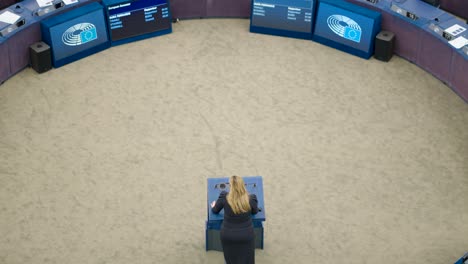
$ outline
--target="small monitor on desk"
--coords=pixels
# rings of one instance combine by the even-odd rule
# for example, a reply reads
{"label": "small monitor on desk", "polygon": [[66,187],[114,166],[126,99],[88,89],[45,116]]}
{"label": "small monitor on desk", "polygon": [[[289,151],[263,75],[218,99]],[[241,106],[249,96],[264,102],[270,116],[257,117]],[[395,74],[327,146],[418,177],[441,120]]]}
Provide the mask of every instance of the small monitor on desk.
{"label": "small monitor on desk", "polygon": [[103,2],[106,8],[107,16],[107,21],[110,35],[110,39],[113,46],[160,35],[167,34],[172,32],[171,16],[170,13],[168,0],[104,0]]}

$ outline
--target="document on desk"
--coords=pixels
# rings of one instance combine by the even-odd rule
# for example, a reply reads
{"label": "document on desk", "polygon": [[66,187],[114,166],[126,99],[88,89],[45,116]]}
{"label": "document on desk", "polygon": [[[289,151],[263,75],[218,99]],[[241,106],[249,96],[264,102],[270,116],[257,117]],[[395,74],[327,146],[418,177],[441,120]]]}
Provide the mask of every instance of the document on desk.
{"label": "document on desk", "polygon": [[53,4],[53,0],[36,0],[37,3],[39,7],[44,7],[49,6]]}
{"label": "document on desk", "polygon": [[468,45],[468,39],[467,39],[462,36],[459,37],[451,41],[449,41],[449,45],[450,44],[457,49],[459,49],[466,45]]}
{"label": "document on desk", "polygon": [[73,4],[78,2],[78,0],[63,0],[64,4],[67,5]]}
{"label": "document on desk", "polygon": [[3,22],[9,24],[14,24],[20,17],[20,16],[13,13],[9,11],[6,11],[1,14],[0,15],[0,22]]}
{"label": "document on desk", "polygon": [[457,24],[454,25],[446,29],[445,31],[453,36],[456,36],[465,31],[466,31],[466,28],[463,27]]}

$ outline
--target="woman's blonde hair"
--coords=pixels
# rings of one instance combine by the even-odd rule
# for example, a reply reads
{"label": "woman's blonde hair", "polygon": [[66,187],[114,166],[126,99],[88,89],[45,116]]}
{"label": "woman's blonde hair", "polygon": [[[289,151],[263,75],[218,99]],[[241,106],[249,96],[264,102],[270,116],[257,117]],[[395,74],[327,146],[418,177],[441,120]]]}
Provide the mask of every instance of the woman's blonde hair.
{"label": "woman's blonde hair", "polygon": [[249,200],[249,196],[244,183],[242,177],[236,176],[231,176],[229,180],[230,186],[230,190],[227,196],[227,200],[234,213],[237,214],[248,212],[251,210]]}

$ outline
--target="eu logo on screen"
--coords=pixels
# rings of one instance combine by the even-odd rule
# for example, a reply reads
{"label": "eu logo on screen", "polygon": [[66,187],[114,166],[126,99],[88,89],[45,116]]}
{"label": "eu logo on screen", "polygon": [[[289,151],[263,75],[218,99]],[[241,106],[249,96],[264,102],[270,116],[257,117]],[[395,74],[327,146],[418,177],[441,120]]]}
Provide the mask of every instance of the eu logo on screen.
{"label": "eu logo on screen", "polygon": [[72,46],[78,46],[92,41],[97,39],[97,31],[95,25],[94,25],[90,23],[79,23],[69,28],[64,32],[62,36],[62,40],[65,45]]}
{"label": "eu logo on screen", "polygon": [[351,19],[345,16],[341,15],[332,15],[328,17],[327,22],[330,29],[336,34],[344,38],[355,42],[360,43],[362,34],[361,28],[358,23]]}
{"label": "eu logo on screen", "polygon": [[343,37],[345,38],[359,43],[361,38],[361,34],[362,32],[353,28],[349,27],[345,27],[345,32]]}
{"label": "eu logo on screen", "polygon": [[91,41],[97,39],[97,35],[96,28],[92,28],[86,31],[82,31],[80,34],[80,38],[81,36],[82,43],[86,43]]}

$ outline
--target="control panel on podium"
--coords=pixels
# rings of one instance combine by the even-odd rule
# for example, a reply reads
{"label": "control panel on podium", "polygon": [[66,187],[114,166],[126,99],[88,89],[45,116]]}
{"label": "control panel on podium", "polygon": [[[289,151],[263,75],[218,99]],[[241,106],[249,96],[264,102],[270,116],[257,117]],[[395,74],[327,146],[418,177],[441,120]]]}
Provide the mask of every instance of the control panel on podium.
{"label": "control panel on podium", "polygon": [[[220,193],[223,191],[229,192],[229,177],[223,178],[209,178],[207,186],[207,211],[206,232],[206,250],[215,250],[222,251],[222,248],[220,238],[220,231],[224,217],[224,208],[220,213],[216,214],[212,212],[210,204],[218,199]],[[252,176],[250,177],[242,177],[244,180],[246,188],[249,194],[254,194],[257,196],[259,211],[256,215],[252,215],[255,237],[255,247],[258,248],[263,249],[263,240],[264,230],[263,223],[266,219],[265,214],[263,187],[262,176]]]}

